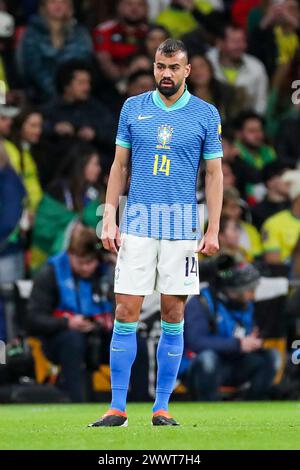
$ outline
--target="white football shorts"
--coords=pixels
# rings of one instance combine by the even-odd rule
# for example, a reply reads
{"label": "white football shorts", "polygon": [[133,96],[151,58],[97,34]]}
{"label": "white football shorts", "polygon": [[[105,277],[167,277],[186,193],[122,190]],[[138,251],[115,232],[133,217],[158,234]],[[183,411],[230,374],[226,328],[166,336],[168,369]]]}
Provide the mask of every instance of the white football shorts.
{"label": "white football shorts", "polygon": [[199,293],[199,282],[198,255],[195,251],[197,247],[198,240],[160,240],[152,238],[140,237],[124,233],[121,234],[121,246],[119,250],[115,272],[115,280],[114,289],[115,293],[121,293],[133,295],[149,295],[156,291],[163,294],[174,295],[190,295]]}

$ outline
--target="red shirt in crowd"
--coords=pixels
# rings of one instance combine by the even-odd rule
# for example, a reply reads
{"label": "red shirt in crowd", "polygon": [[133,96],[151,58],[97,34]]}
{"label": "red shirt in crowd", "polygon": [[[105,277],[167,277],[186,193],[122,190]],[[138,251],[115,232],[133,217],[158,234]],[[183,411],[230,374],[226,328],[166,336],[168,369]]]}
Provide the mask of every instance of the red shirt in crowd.
{"label": "red shirt in crowd", "polygon": [[261,0],[235,0],[232,5],[231,10],[231,15],[233,23],[239,26],[245,30],[247,29],[247,24],[248,16],[250,12],[253,8],[258,6],[261,4]]}
{"label": "red shirt in crowd", "polygon": [[143,24],[135,27],[130,27],[118,21],[108,21],[97,26],[93,32],[93,36],[96,52],[103,52],[105,51],[109,53],[113,61],[118,65],[123,65],[126,61],[128,57],[137,53],[144,40],[147,30],[147,25]]}

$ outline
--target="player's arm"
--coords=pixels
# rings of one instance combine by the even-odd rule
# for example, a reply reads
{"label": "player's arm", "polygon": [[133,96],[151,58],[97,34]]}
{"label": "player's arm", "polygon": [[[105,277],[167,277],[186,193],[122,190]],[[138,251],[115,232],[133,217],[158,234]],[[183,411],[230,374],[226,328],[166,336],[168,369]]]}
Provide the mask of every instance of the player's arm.
{"label": "player's arm", "polygon": [[219,248],[218,238],[220,217],[222,208],[223,198],[223,183],[222,162],[221,158],[207,159],[206,162],[205,192],[208,211],[208,226],[205,234],[200,243],[197,251],[209,256],[215,254]]}
{"label": "player's arm", "polygon": [[116,222],[116,214],[119,203],[119,197],[123,195],[125,191],[128,179],[130,154],[131,150],[117,144],[115,158],[111,168],[108,183],[106,197],[101,239],[105,249],[117,253],[117,249],[120,245],[121,242],[119,229]]}

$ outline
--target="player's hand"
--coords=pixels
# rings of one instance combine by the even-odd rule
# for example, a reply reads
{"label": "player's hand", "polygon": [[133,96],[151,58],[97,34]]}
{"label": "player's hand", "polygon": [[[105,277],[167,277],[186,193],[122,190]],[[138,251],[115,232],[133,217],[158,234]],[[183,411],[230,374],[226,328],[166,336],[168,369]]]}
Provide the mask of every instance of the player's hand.
{"label": "player's hand", "polygon": [[261,349],[263,344],[262,339],[258,338],[253,334],[252,334],[240,339],[241,348],[241,352],[248,353]]}
{"label": "player's hand", "polygon": [[92,331],[95,327],[95,324],[85,318],[81,315],[71,315],[68,319],[68,324],[70,329],[84,333],[88,333]]}
{"label": "player's hand", "polygon": [[116,254],[118,253],[118,249],[121,245],[121,237],[119,227],[114,223],[106,223],[104,222],[101,236],[101,240],[104,248],[107,250],[112,252]]}
{"label": "player's hand", "polygon": [[219,249],[218,233],[208,232],[207,232],[201,240],[199,245],[196,251],[196,253],[200,253],[205,255],[207,256],[211,256],[215,254]]}

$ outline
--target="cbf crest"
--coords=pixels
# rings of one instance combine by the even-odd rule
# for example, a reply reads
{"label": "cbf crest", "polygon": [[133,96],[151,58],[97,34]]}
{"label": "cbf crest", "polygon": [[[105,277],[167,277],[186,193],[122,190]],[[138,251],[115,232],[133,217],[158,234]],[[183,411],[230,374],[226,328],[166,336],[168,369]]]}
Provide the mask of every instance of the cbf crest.
{"label": "cbf crest", "polygon": [[173,132],[173,128],[169,125],[162,125],[158,127],[158,140],[159,144],[155,148],[162,149],[170,149],[170,143],[172,138]]}

